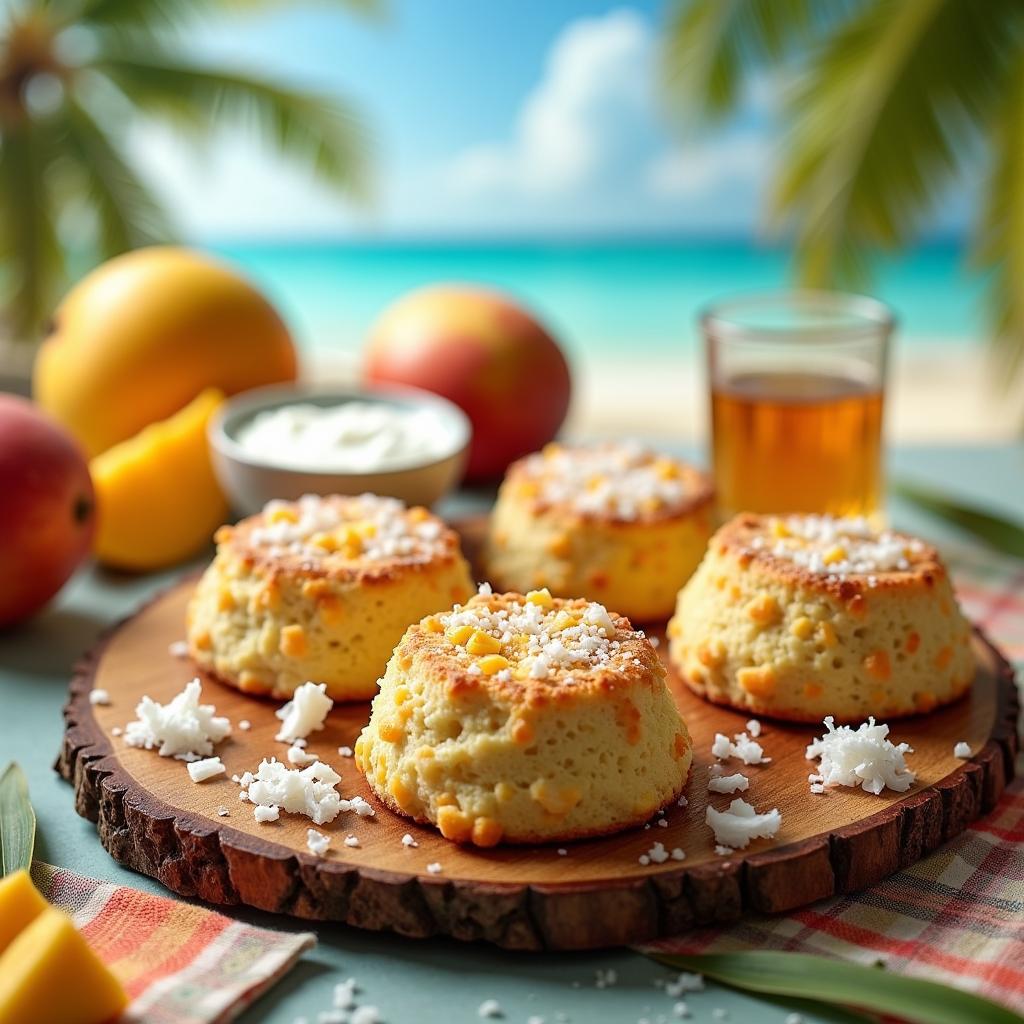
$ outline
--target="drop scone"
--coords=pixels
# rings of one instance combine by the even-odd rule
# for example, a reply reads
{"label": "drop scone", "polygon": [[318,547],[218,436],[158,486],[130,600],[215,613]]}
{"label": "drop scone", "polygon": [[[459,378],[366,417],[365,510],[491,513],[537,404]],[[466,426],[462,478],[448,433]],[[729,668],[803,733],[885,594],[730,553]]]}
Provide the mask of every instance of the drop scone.
{"label": "drop scone", "polygon": [[326,684],[328,696],[336,700],[370,699],[394,647],[410,623],[472,594],[472,582],[455,533],[424,508],[407,508],[395,499],[364,495],[353,497],[305,496],[296,502],[273,501],[259,514],[217,531],[217,555],[202,577],[187,609],[188,649],[197,663],[223,680],[247,692],[287,699],[306,680]]}
{"label": "drop scone", "polygon": [[679,596],[676,613],[668,626],[671,662],[690,688],[711,701],[766,715],[798,721],[818,721],[828,714],[841,721],[860,721],[870,714],[892,718],[927,711],[956,699],[970,688],[975,670],[969,626],[958,607],[946,569],[934,548],[913,536],[873,529],[864,519],[809,516],[770,517],[740,514],[720,529],[711,542],[704,560]]}
{"label": "drop scone", "polygon": [[410,626],[391,658],[369,720],[355,747],[356,763],[379,798],[393,810],[421,822],[432,822],[449,840],[481,846],[572,839],[614,832],[643,822],[681,793],[691,762],[691,740],[665,684],[665,671],[648,639],[624,618],[583,599],[559,600],[544,592],[493,594],[484,589],[468,603]]}
{"label": "drop scone", "polygon": [[582,595],[615,608],[634,621],[664,620],[671,614],[678,591],[697,566],[710,536],[713,493],[709,478],[691,466],[633,444],[606,443],[579,448],[554,444],[511,465],[499,492],[484,553],[487,575],[496,588],[523,592],[544,586],[560,597]]}

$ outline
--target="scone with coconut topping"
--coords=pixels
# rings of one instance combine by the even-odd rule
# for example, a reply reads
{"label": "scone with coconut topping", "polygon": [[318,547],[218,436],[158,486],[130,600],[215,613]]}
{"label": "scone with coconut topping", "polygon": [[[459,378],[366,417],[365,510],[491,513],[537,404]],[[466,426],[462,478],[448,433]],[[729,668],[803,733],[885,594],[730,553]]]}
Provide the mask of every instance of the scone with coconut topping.
{"label": "scone with coconut topping", "polygon": [[958,607],[948,575],[935,549],[917,538],[887,530],[877,531],[865,519],[799,515],[776,517],[741,514],[721,528],[710,543],[705,559],[679,596],[676,613],[668,626],[671,662],[690,688],[714,702],[761,714],[799,721],[820,721],[826,714],[845,721],[861,721],[870,714],[891,718],[924,712],[957,699],[970,688],[975,672],[970,627]]}
{"label": "scone with coconut topping", "polygon": [[396,643],[410,623],[468,597],[474,588],[455,533],[423,507],[407,508],[398,500],[366,494],[359,496],[305,496],[296,502],[273,501],[259,514],[217,531],[217,555],[202,577],[189,604],[187,618],[189,652],[199,665],[243,691],[286,699],[306,680],[326,684],[326,694],[335,700],[370,699]]}
{"label": "scone with coconut topping", "polygon": [[484,560],[489,579],[499,589],[523,591],[545,586],[558,597],[583,596],[615,608],[634,621],[664,620],[671,614],[677,592],[699,563],[712,529],[712,488],[708,476],[679,461],[630,443],[606,443],[572,448],[555,443],[513,464],[505,477],[491,520]]}
{"label": "scone with coconut topping", "polygon": [[356,763],[379,798],[395,811],[421,822],[432,822],[449,840],[481,846],[572,839],[614,832],[643,822],[681,793],[692,759],[690,738],[665,684],[665,671],[648,639],[624,618],[584,599],[556,600],[546,590],[492,595],[486,586],[468,604],[412,625],[395,650],[373,704],[371,716],[355,747]]}

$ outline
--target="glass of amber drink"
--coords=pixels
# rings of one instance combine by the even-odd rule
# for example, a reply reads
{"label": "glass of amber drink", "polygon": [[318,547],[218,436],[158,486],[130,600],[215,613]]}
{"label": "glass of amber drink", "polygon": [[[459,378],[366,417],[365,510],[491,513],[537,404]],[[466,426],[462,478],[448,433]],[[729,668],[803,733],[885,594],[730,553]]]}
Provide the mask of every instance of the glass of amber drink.
{"label": "glass of amber drink", "polygon": [[710,389],[712,452],[720,515],[727,516],[744,511],[772,513],[806,512],[879,517],[882,500],[882,412],[889,342],[894,326],[893,314],[884,304],[866,297],[827,292],[793,291],[743,297],[709,308],[700,319],[706,343]]}

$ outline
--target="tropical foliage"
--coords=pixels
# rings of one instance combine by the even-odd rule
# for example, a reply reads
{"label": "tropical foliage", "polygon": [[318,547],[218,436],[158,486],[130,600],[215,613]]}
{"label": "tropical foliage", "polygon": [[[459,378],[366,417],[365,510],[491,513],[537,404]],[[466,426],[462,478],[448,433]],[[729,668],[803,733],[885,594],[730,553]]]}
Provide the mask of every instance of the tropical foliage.
{"label": "tropical foliage", "polygon": [[[103,259],[130,248],[170,238],[174,229],[156,196],[133,165],[125,147],[126,128],[138,119],[163,119],[197,140],[223,121],[255,127],[265,141],[308,168],[321,180],[355,196],[365,192],[365,136],[352,110],[336,99],[289,87],[262,76],[212,66],[192,60],[182,52],[180,28],[210,9],[266,6],[250,0],[8,0],[0,17],[0,294],[4,333],[23,340],[37,337],[64,282],[70,258],[66,227],[69,221],[85,224],[86,261]],[[366,11],[376,9],[373,0],[345,0],[345,7]]]}
{"label": "tropical foliage", "polygon": [[676,108],[709,123],[733,112],[749,76],[767,71],[795,84],[783,96],[783,115],[788,129],[771,200],[771,214],[795,233],[798,278],[810,286],[863,285],[873,252],[906,246],[945,200],[955,179],[974,184],[977,215],[974,249],[976,264],[988,272],[995,350],[1006,378],[1024,370],[1024,2],[1009,0],[675,0],[664,45],[665,85]]}

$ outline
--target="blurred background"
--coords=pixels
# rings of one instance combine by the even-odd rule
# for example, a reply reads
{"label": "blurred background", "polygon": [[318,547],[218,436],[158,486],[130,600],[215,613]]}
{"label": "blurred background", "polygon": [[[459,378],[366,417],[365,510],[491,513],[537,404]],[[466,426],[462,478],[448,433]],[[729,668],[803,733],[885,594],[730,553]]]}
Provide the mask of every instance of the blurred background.
{"label": "blurred background", "polygon": [[577,382],[568,429],[688,440],[704,433],[706,416],[696,317],[701,306],[734,293],[802,282],[863,290],[892,304],[899,318],[889,410],[889,436],[897,441],[989,441],[1017,436],[1024,421],[1020,296],[1024,296],[1024,5],[997,0],[975,5],[953,0],[800,0],[480,3],[475,0],[291,3],[184,0],[7,0],[0,30],[0,278],[3,289],[3,373],[17,380],[63,291],[93,265],[119,251],[166,238],[193,244],[238,264],[275,301],[296,335],[309,376],[331,380],[352,376],[369,327],[386,306],[412,287],[439,280],[483,282],[509,291],[539,314],[567,350]]}

